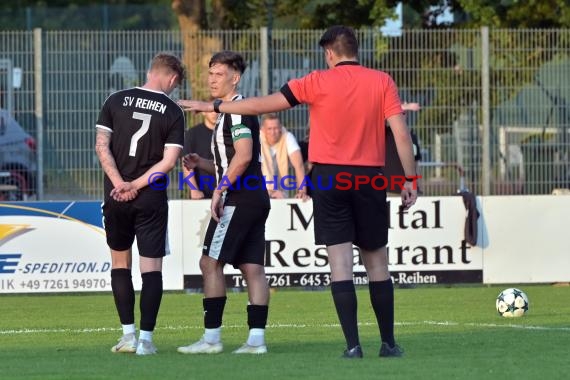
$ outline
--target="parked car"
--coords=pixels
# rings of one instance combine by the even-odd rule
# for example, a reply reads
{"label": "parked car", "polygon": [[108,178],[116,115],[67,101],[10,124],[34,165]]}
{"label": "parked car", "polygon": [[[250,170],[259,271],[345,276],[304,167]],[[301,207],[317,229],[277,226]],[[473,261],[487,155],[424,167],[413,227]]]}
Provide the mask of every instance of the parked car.
{"label": "parked car", "polygon": [[3,191],[0,195],[0,200],[20,200],[25,199],[35,193],[36,185],[37,162],[36,155],[36,140],[22,128],[8,111],[0,109],[0,172],[3,173],[0,177],[0,183],[4,189],[10,189],[14,186],[18,189],[14,191]]}

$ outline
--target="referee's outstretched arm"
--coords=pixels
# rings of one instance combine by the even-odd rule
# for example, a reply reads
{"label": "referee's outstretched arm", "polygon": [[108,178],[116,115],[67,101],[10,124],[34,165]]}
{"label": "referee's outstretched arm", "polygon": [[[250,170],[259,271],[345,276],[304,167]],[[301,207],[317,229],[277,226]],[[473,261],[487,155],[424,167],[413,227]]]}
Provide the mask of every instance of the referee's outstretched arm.
{"label": "referee's outstretched arm", "polygon": [[[255,97],[229,102],[224,102],[218,105],[220,114],[221,113],[248,115],[258,115],[272,112],[276,112],[292,108],[292,106],[286,98],[280,91],[269,95],[259,97]],[[186,111],[201,112],[210,112],[214,111],[214,103],[189,100],[181,100],[177,103]]]}

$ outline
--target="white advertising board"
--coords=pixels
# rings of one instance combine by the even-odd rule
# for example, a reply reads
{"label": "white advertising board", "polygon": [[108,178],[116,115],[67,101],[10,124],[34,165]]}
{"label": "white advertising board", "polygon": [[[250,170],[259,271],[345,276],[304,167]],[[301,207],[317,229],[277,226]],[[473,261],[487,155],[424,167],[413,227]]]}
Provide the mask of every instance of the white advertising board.
{"label": "white advertising board", "polygon": [[[478,247],[472,247],[465,243],[463,235],[466,212],[460,196],[435,198],[420,198],[414,208],[406,212],[399,211],[399,198],[390,198],[390,227],[388,248],[390,267],[394,282],[398,284],[423,283],[437,283],[482,282],[482,250]],[[271,286],[315,286],[328,285],[330,281],[328,262],[325,246],[314,245],[312,201],[304,202],[293,199],[281,200],[272,200],[270,213],[266,226],[266,272]],[[202,283],[198,262],[202,251],[202,242],[209,220],[209,200],[197,201],[183,201],[182,222],[185,233],[184,242],[184,275],[186,288],[200,288]],[[367,284],[365,270],[360,259],[358,249],[354,247],[355,284]],[[232,287],[243,287],[245,283],[238,270],[226,265],[226,283]]]}
{"label": "white advertising board", "polygon": [[[111,291],[110,278],[111,265],[109,249],[106,243],[105,233],[102,227],[100,202],[16,202],[0,204],[0,293],[59,292]],[[171,223],[174,231],[169,231],[171,254],[164,259],[163,275],[164,289],[182,289],[183,283],[181,245],[181,232],[176,229],[175,223]],[[141,290],[141,280],[138,268],[138,255],[135,242],[133,253],[133,282],[136,290]],[[179,217],[179,210],[171,210],[170,219]]]}
{"label": "white advertising board", "polygon": [[549,283],[570,281],[570,248],[566,239],[570,231],[568,213],[570,209],[570,195],[556,195],[554,196],[516,196],[512,197],[496,196],[482,197],[480,202],[482,206],[481,229],[481,245],[484,249],[484,282],[489,284],[508,283]]}
{"label": "white advertising board", "polygon": [[[388,248],[391,273],[396,284],[447,283],[542,283],[570,281],[570,250],[565,239],[568,230],[566,213],[570,208],[570,196],[477,197],[481,216],[478,223],[479,235],[477,246],[473,247],[465,243],[463,235],[466,211],[460,196],[420,198],[415,206],[407,212],[399,212],[399,198],[390,198],[390,230]],[[110,291],[110,256],[101,222],[100,202],[0,202],[0,293]],[[326,286],[331,282],[325,247],[314,245],[312,203],[288,199],[272,201],[272,209],[266,225],[266,271],[272,287],[298,286],[305,287]],[[170,202],[169,223],[169,246],[171,254],[164,259],[164,289],[202,288],[199,260],[202,250],[202,240],[210,218],[209,201],[174,200]],[[246,285],[237,269],[226,266],[226,280],[228,287],[241,287]],[[365,272],[355,247],[354,252],[355,284],[367,284]],[[137,291],[141,286],[136,245],[133,254],[133,280]]]}

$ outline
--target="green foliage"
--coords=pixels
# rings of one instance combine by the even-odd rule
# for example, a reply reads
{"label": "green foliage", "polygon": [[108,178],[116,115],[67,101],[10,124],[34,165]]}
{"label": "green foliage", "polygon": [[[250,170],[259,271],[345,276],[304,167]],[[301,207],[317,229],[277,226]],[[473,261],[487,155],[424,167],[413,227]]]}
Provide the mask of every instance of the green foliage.
{"label": "green foliage", "polygon": [[170,6],[170,0],[120,0],[98,1],[79,0],[65,1],[61,0],[45,1],[22,0],[18,1],[0,2],[0,28],[6,30],[13,30],[30,29],[38,27],[48,30],[84,30],[88,29],[97,30],[105,29],[124,30],[142,29],[146,30],[155,29],[169,29],[176,25],[173,13]]}
{"label": "green foliage", "polygon": [[[222,28],[241,28],[266,26],[272,23],[274,27],[291,29],[302,28],[306,29],[325,28],[337,24],[342,24],[357,28],[363,28],[373,26],[383,25],[386,18],[395,17],[394,8],[398,1],[388,0],[285,0],[280,1],[274,0],[253,0],[246,2],[235,0],[219,0],[225,12],[217,12],[213,9],[209,17],[212,21],[209,25],[218,25]],[[220,14],[223,20],[219,20]]]}
{"label": "green foliage", "polygon": [[[216,29],[238,29],[263,26],[272,21],[277,28],[323,28],[336,24],[345,24],[357,28],[382,25],[385,19],[394,16],[394,7],[400,2],[395,0],[273,0],[202,0],[205,4],[209,4],[208,27]],[[437,27],[432,20],[444,9],[445,4],[449,5],[457,17],[459,27],[474,27],[485,26],[508,28],[547,28],[570,27],[570,6],[568,0],[403,0],[405,27]],[[0,9],[9,14],[19,13],[27,7],[53,7],[66,8],[99,5],[162,5],[168,8],[172,0],[9,0],[0,2]],[[8,27],[9,18],[2,18],[4,28]]]}
{"label": "green foliage", "polygon": [[305,7],[310,0],[251,0],[247,1],[237,0],[205,0],[208,10],[207,15],[208,21],[206,26],[210,29],[241,29],[256,28],[273,24],[274,27],[281,28],[298,28],[300,25],[299,19],[305,14]]}
{"label": "green foliage", "polygon": [[310,19],[306,20],[304,27],[313,28],[326,28],[332,25],[339,24],[345,25],[357,28],[370,25],[374,23],[371,12],[375,2],[374,0],[359,0],[355,2],[354,0],[335,0],[337,1],[318,2],[314,9],[314,13]]}
{"label": "green foliage", "polygon": [[[458,116],[474,103],[480,104],[481,69],[480,64],[480,33],[476,31],[420,31],[408,30],[400,36],[387,39],[388,47],[382,49],[386,52],[380,56],[378,67],[391,74],[400,89],[409,89],[406,101],[418,101],[423,98],[422,92],[430,91],[430,104],[425,104],[419,115],[418,125],[428,127],[431,132],[445,133],[449,132]],[[430,142],[429,137],[423,141]]]}
{"label": "green foliage", "polygon": [[503,0],[499,1],[493,0],[452,0],[451,3],[453,8],[458,12],[468,15],[468,20],[461,26],[466,27],[474,27],[485,26],[505,28],[549,28],[570,27],[570,5],[568,0]]}
{"label": "green foliage", "polygon": [[[211,29],[232,29],[255,28],[272,23],[277,28],[324,28],[336,24],[343,24],[358,28],[383,25],[386,18],[394,17],[394,10],[399,1],[394,0],[250,0],[201,0],[209,8],[207,26]],[[545,28],[570,27],[570,6],[568,0],[435,0],[403,0],[405,27],[436,28],[435,17],[444,10],[447,3],[456,16],[457,27],[474,27],[485,26],[508,28]],[[8,14],[22,16],[26,7],[37,8],[55,7],[66,13],[66,8],[100,6],[104,4],[110,6],[157,5],[170,9],[171,0],[10,0],[0,2],[0,8],[4,14],[0,19],[4,28],[8,29],[11,24]],[[124,25],[132,24],[132,20],[126,20]],[[191,2],[196,0],[182,0]]]}

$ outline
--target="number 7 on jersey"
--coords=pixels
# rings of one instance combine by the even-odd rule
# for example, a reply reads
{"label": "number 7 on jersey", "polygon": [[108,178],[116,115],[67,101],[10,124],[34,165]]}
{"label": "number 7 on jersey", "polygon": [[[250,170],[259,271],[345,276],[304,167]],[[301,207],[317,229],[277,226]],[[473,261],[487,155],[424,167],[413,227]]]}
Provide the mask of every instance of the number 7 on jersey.
{"label": "number 7 on jersey", "polygon": [[131,139],[130,147],[129,152],[129,156],[135,157],[138,143],[139,139],[143,136],[148,132],[151,120],[152,115],[150,114],[141,113],[137,112],[133,112],[132,118],[138,120],[142,120],[142,125],[133,135]]}

